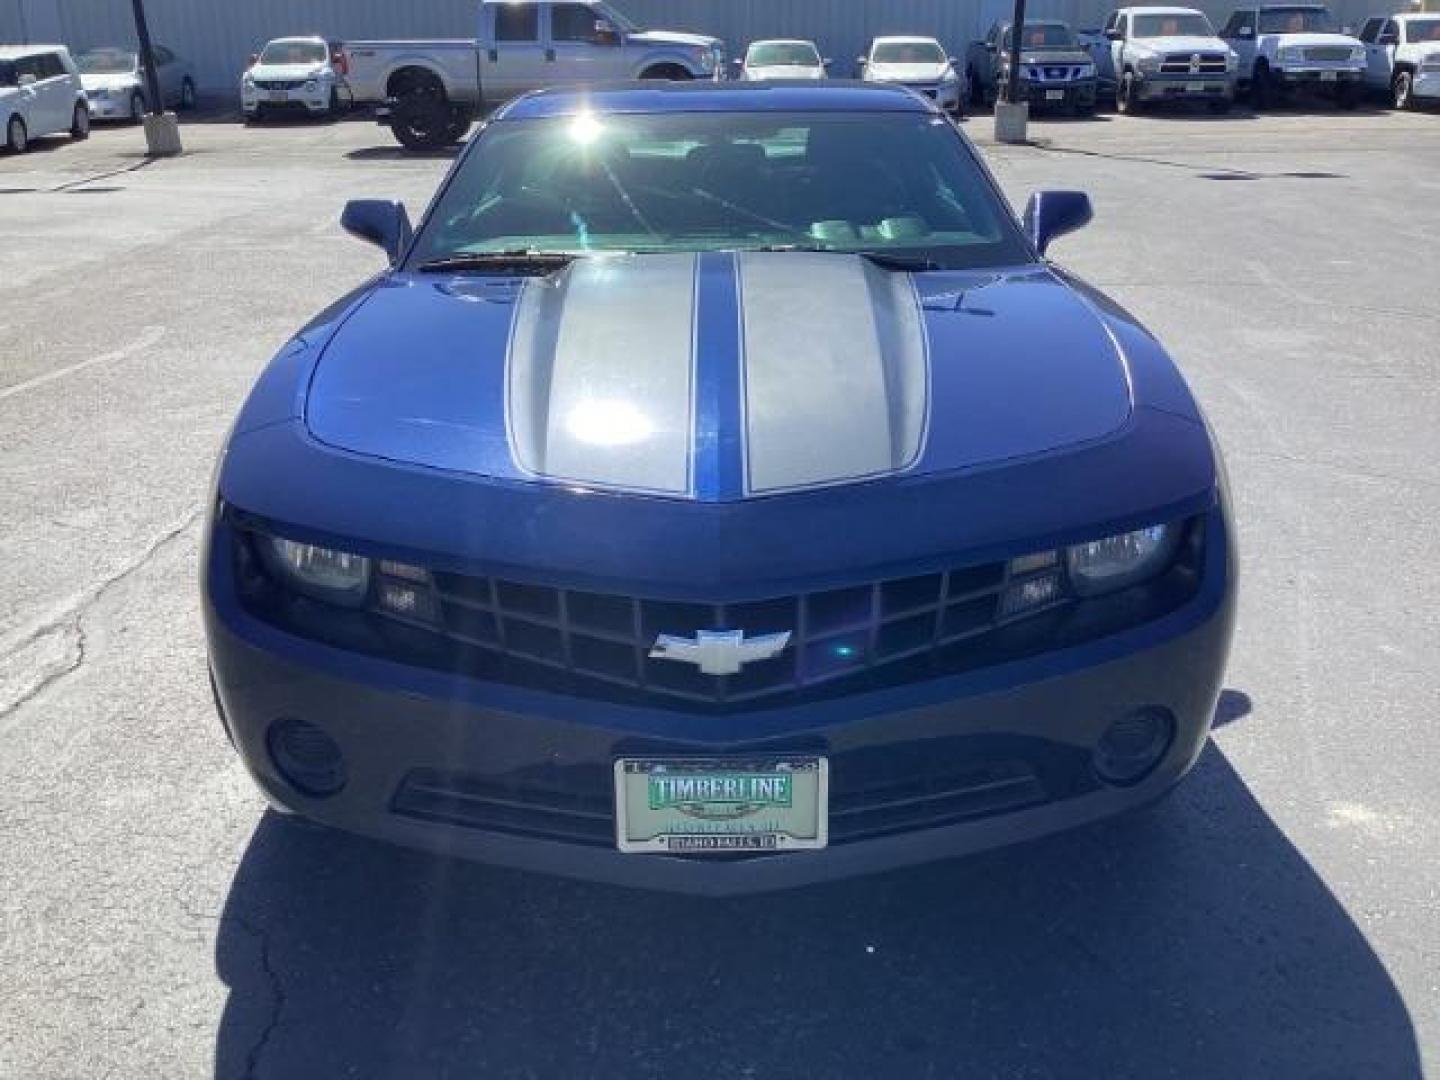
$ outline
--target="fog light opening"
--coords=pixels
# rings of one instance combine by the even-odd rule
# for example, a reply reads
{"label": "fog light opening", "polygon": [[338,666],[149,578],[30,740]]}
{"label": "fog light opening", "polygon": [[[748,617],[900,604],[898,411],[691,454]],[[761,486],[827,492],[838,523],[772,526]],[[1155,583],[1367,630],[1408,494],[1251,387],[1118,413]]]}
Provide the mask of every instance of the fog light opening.
{"label": "fog light opening", "polygon": [[302,794],[322,798],[334,795],[343,788],[347,779],[343,755],[338,744],[319,727],[306,721],[293,718],[281,718],[271,724],[267,737],[268,749],[273,763],[284,780]]}
{"label": "fog light opening", "polygon": [[1111,785],[1126,786],[1138,783],[1153,771],[1169,750],[1175,734],[1174,718],[1167,709],[1147,708],[1134,711],[1113,722],[1104,732],[1092,753],[1092,767],[1101,780]]}

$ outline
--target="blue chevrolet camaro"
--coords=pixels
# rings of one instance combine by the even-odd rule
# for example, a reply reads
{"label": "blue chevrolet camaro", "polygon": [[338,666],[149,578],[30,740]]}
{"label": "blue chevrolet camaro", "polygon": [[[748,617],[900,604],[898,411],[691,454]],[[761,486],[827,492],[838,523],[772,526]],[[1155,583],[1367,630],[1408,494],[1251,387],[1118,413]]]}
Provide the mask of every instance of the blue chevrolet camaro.
{"label": "blue chevrolet camaro", "polygon": [[219,464],[202,573],[211,669],[222,722],[272,804],[346,830],[486,861],[622,883],[713,893],[775,888],[945,857],[1078,825],[1157,798],[1189,769],[1205,741],[1232,636],[1236,567],[1222,465],[1203,416],[1163,347],[1119,306],[1043,259],[1048,241],[1090,219],[1083,194],[1042,192],[1018,223],[969,142],[930,102],[894,86],[719,83],[541,91],[501,109],[459,157],[417,230],[396,203],[351,202],[343,224],[388,252],[390,268],[323,312],[278,352],[244,405]]}

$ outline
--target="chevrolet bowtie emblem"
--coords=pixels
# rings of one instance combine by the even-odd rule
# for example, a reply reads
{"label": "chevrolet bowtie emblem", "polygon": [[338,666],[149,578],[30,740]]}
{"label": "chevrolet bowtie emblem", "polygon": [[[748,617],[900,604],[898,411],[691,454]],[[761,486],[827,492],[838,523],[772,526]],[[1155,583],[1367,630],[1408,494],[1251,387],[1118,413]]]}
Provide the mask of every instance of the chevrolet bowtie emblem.
{"label": "chevrolet bowtie emblem", "polygon": [[718,676],[737,674],[746,664],[776,657],[790,644],[791,632],[770,633],[747,638],[743,630],[722,630],[718,631],[698,631],[693,639],[664,634],[660,634],[648,656],[653,659],[667,660],[692,664],[705,674]]}

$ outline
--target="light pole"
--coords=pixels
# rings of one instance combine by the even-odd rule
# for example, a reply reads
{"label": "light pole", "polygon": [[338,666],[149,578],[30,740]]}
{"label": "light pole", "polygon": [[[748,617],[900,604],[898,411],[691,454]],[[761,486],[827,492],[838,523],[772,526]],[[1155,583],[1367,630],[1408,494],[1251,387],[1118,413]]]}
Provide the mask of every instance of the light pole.
{"label": "light pole", "polygon": [[1015,0],[1010,32],[1008,73],[995,106],[995,137],[998,142],[1021,143],[1026,141],[1026,129],[1028,118],[1028,102],[1020,99],[1020,69],[1022,49],[1022,39],[1026,9],[1026,0]]}
{"label": "light pole", "polygon": [[145,13],[143,0],[132,0],[132,4],[145,82],[148,110],[144,123],[148,156],[174,156],[183,152],[176,115],[165,111],[152,42]]}

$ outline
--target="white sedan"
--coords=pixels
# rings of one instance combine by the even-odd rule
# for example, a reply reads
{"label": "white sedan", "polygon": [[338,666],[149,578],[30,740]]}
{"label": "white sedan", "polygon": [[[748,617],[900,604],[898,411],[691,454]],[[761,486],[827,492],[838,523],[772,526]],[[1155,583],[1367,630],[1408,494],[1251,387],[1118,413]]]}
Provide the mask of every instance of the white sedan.
{"label": "white sedan", "polygon": [[246,120],[256,120],[265,115],[286,113],[313,116],[330,116],[338,113],[350,95],[344,79],[344,61],[340,46],[319,37],[294,37],[272,40],[252,60],[241,80],[242,109]]}
{"label": "white sedan", "polygon": [[958,117],[963,111],[963,84],[950,56],[936,39],[930,37],[891,36],[874,38],[867,55],[857,58],[864,81],[898,83],[935,100],[946,111]]}
{"label": "white sedan", "polygon": [[744,57],[736,60],[740,80],[753,81],[783,79],[826,79],[829,61],[823,58],[814,42],[807,40],[774,39],[757,41],[750,44]]}

